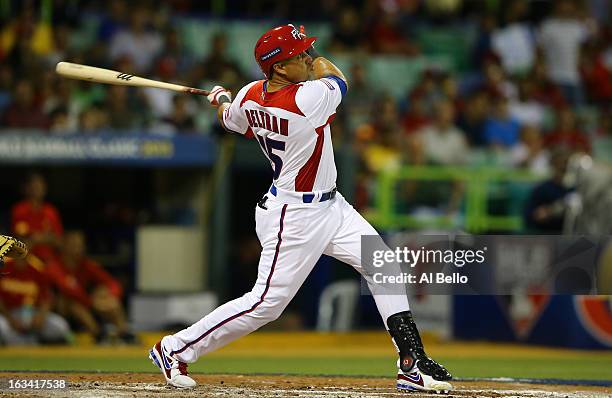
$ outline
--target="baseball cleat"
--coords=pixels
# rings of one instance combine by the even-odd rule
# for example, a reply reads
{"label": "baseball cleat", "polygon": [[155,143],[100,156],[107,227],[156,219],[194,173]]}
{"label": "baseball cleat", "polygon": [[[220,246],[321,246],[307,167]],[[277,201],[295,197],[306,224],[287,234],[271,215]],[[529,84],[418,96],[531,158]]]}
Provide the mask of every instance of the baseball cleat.
{"label": "baseball cleat", "polygon": [[155,365],[160,369],[166,380],[167,384],[179,388],[191,388],[195,387],[197,383],[189,375],[187,369],[187,364],[171,357],[164,349],[160,340],[149,351],[149,357],[153,363]]}
{"label": "baseball cleat", "polygon": [[[397,386],[398,391],[408,392],[412,391],[429,392],[444,394],[448,394],[452,389],[452,385],[446,381],[437,379],[425,373],[419,369],[419,359],[410,371],[406,372],[402,371],[398,365]],[[441,368],[445,370],[441,365],[436,364]],[[421,364],[421,367],[426,364]]]}

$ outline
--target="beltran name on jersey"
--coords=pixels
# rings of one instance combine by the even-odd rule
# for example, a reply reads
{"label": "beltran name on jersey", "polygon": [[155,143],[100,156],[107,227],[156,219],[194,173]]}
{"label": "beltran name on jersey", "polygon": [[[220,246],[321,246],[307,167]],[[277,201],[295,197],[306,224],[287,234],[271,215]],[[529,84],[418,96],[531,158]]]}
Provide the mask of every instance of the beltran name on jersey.
{"label": "beltran name on jersey", "polygon": [[271,164],[274,171],[274,185],[281,190],[300,192],[327,191],[335,188],[337,173],[334,160],[330,126],[347,87],[343,80],[334,75],[319,79],[286,86],[277,92],[267,92],[266,87],[267,81],[262,80],[250,83],[240,90],[232,103],[223,113],[223,122],[226,129],[237,133],[256,138]]}

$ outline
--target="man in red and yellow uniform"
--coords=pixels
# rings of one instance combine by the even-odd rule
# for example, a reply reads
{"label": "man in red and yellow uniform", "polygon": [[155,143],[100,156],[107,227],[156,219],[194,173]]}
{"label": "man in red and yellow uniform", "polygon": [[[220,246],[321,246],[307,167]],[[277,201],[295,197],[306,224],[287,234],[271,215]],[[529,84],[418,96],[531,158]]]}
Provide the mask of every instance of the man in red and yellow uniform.
{"label": "man in red and yellow uniform", "polygon": [[48,263],[47,274],[52,282],[59,292],[59,307],[61,313],[71,317],[100,342],[106,338],[104,328],[99,324],[97,317],[114,326],[117,332],[119,339],[125,342],[134,342],[134,337],[129,331],[124,310],[121,303],[123,290],[119,282],[115,279],[97,263],[86,256],[86,245],[83,233],[75,230],[66,232],[64,236],[61,255]]}
{"label": "man in red and yellow uniform", "polygon": [[24,259],[6,259],[2,269],[3,275],[0,279],[0,339],[7,344],[21,344],[41,342],[54,343],[64,343],[70,340],[71,333],[67,322],[60,316],[49,311],[51,306],[49,283],[43,272],[44,264],[32,254]]}
{"label": "man in red and yellow uniform", "polygon": [[56,208],[51,204],[44,201],[47,190],[46,183],[41,174],[33,173],[27,177],[25,185],[25,198],[13,206],[11,216],[11,228],[13,233],[26,241],[31,250],[31,252],[45,261],[55,256],[58,247],[63,233],[63,228],[61,218]]}

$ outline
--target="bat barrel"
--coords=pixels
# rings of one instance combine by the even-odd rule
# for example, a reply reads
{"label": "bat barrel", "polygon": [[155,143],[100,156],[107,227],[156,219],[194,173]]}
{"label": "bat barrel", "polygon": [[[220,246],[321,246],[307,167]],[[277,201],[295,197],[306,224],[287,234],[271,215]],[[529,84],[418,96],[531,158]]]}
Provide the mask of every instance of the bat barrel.
{"label": "bat barrel", "polygon": [[101,83],[119,85],[124,85],[165,89],[181,92],[202,95],[209,95],[208,91],[160,81],[148,79],[125,73],[113,70],[78,64],[67,62],[59,62],[56,66],[56,73],[65,77],[82,80]]}

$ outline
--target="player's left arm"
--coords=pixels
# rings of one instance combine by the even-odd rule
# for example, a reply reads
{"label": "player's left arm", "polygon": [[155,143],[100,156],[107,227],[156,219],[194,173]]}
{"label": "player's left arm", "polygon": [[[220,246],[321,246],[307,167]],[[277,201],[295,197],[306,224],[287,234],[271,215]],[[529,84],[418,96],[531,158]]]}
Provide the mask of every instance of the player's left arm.
{"label": "player's left arm", "polygon": [[334,78],[338,83],[343,94],[348,90],[348,80],[340,69],[328,59],[322,56],[311,46],[307,52],[313,59],[312,68],[313,66],[313,76],[315,79],[328,78]]}
{"label": "player's left arm", "polygon": [[225,128],[223,120],[223,112],[228,109],[231,104],[232,98],[230,91],[221,86],[214,86],[207,97],[212,106],[217,108],[217,117],[221,125]]}
{"label": "player's left arm", "polygon": [[217,117],[220,124],[226,131],[241,134],[250,137],[248,121],[240,109],[241,102],[251,86],[257,82],[252,82],[241,89],[233,100],[231,93],[226,89],[220,86],[215,86],[207,98],[213,107],[217,107]]}
{"label": "player's left arm", "polygon": [[296,97],[296,104],[308,118],[314,127],[319,127],[329,123],[333,118],[337,109],[346,93],[348,88],[346,78],[340,69],[330,61],[318,53],[315,48],[311,46],[306,52],[313,58],[311,77],[315,79],[303,83]]}

